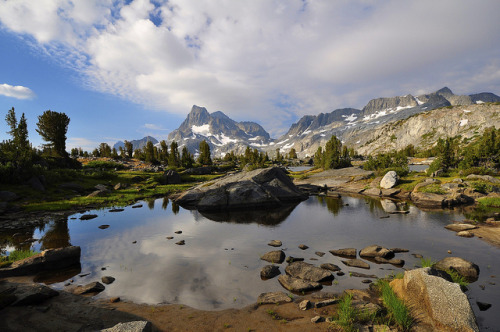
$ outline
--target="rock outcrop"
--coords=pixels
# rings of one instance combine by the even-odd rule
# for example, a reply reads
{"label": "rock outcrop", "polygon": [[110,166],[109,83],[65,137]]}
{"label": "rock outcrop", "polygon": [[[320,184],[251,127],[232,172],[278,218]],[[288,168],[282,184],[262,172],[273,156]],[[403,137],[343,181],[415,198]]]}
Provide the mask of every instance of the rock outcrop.
{"label": "rock outcrop", "polygon": [[311,281],[320,282],[326,281],[334,279],[334,277],[330,272],[323,269],[315,266],[311,264],[300,261],[294,262],[288,265],[285,270],[287,274],[293,277]]}
{"label": "rock outcrop", "polygon": [[480,272],[479,267],[475,264],[462,258],[458,257],[447,257],[435,263],[434,268],[445,271],[450,270],[456,271],[458,273],[462,276],[468,280],[466,281],[472,282],[477,280]]}
{"label": "rock outcrop", "polygon": [[276,207],[291,202],[297,202],[308,198],[293,183],[282,168],[276,167],[261,169],[229,175],[209,183],[202,184],[184,193],[175,200],[175,203],[187,208],[195,208],[201,211],[216,211],[259,207],[257,208]]}
{"label": "rock outcrop", "polygon": [[420,328],[428,327],[422,330],[444,331],[479,331],[472,309],[466,295],[462,291],[459,285],[448,281],[438,276],[437,271],[430,268],[422,268],[413,270],[406,271],[403,279],[396,279],[391,282],[391,286],[399,297],[403,299],[410,308],[414,317],[418,317]]}
{"label": "rock outcrop", "polygon": [[27,258],[13,263],[10,267],[6,268],[0,269],[0,277],[5,277],[26,275],[35,274],[42,271],[49,270],[56,270],[80,264],[80,258],[81,250],[79,246],[71,246],[63,248],[45,250],[39,254]]}

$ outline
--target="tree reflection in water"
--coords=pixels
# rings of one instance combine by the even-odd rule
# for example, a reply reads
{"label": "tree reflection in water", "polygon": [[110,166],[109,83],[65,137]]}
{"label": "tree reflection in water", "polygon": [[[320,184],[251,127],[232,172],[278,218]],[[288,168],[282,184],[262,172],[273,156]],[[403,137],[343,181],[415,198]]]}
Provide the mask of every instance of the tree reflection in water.
{"label": "tree reflection in water", "polygon": [[335,216],[337,216],[339,212],[343,205],[342,199],[336,198],[326,197],[322,196],[318,196],[318,200],[320,204],[327,207],[328,211],[332,213]]}
{"label": "tree reflection in water", "polygon": [[67,218],[64,220],[61,219],[52,221],[47,224],[49,228],[40,240],[41,244],[41,250],[57,248],[71,246],[70,239],[68,224],[68,220]]}
{"label": "tree reflection in water", "polygon": [[164,197],[162,201],[162,209],[165,210],[167,209],[169,202],[169,201],[168,197]]}

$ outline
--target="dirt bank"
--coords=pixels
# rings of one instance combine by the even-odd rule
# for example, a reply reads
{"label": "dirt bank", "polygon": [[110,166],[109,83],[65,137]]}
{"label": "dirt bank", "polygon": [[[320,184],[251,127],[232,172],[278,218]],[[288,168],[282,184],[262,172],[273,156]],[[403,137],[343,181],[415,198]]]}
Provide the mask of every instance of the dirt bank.
{"label": "dirt bank", "polygon": [[[118,323],[137,320],[147,320],[153,323],[153,331],[327,331],[331,325],[327,322],[312,323],[310,319],[320,314],[324,318],[334,314],[337,306],[333,305],[321,308],[314,308],[304,311],[298,310],[298,302],[306,298],[316,301],[313,297],[319,293],[305,297],[296,297],[293,302],[284,304],[270,304],[260,305],[256,304],[240,309],[232,309],[220,311],[206,311],[198,310],[182,305],[149,305],[126,302],[111,303],[107,300],[93,300],[92,297],[75,295],[61,290],[60,294],[38,305],[14,307],[10,306],[1,310],[0,331],[93,331],[114,326]],[[0,282],[0,292],[10,287],[27,287],[30,282],[30,277],[5,279]]]}

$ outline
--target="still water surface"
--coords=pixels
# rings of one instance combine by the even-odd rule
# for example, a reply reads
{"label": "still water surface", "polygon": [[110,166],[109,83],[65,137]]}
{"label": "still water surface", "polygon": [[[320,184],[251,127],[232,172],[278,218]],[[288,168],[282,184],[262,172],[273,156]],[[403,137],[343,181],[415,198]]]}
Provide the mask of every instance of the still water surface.
{"label": "still water surface", "polygon": [[[36,231],[34,237],[41,239],[34,249],[54,247],[71,244],[81,246],[82,250],[80,275],[89,274],[83,277],[73,276],[74,284],[87,284],[109,274],[117,279],[97,297],[116,296],[139,303],[178,303],[201,309],[213,310],[242,307],[255,302],[258,295],[263,292],[284,290],[276,278],[264,281],[260,277],[260,269],[268,263],[259,259],[260,255],[275,249],[266,244],[272,239],[282,240],[286,256],[301,257],[312,264],[332,263],[341,267],[346,274],[336,278],[337,282],[324,287],[323,291],[340,292],[348,288],[366,288],[362,278],[350,277],[348,271],[354,271],[382,277],[403,269],[390,265],[370,263],[370,270],[351,268],[344,265],[339,257],[331,255],[328,250],[349,247],[362,248],[375,243],[390,248],[396,247],[407,248],[410,252],[395,255],[406,261],[404,268],[412,268],[421,262],[410,254],[417,253],[436,261],[450,255],[446,251],[451,250],[453,255],[475,262],[481,269],[479,280],[470,285],[467,293],[482,329],[495,331],[500,325],[498,316],[500,301],[500,270],[498,258],[499,250],[477,238],[461,238],[443,227],[451,221],[465,219],[459,211],[426,212],[412,206],[407,207],[411,213],[404,215],[392,215],[388,218],[379,218],[387,215],[379,201],[367,198],[343,197],[339,199],[311,197],[304,202],[274,211],[258,211],[204,215],[196,211],[188,211],[174,205],[166,199],[144,202],[142,208],[126,207],[124,212],[114,213],[105,210],[91,211],[99,216],[95,220],[79,221],[80,214],[76,214],[67,221],[52,221],[42,230]],[[493,307],[483,313],[479,311],[476,301],[492,303]],[[66,281],[60,281],[52,285],[63,290]],[[298,249],[299,244],[310,246],[307,250]],[[315,251],[326,252],[323,257],[316,256]],[[185,240],[185,245],[175,245],[178,240]],[[98,229],[102,224],[111,225],[106,229]],[[279,266],[283,274],[286,263]],[[166,236],[175,236],[171,241]]]}

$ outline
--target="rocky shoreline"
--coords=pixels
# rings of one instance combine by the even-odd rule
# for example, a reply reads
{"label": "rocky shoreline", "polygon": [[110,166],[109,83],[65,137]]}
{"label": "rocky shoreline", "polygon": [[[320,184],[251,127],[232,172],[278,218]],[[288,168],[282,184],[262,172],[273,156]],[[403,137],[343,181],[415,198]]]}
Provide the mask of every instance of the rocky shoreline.
{"label": "rocky shoreline", "polygon": [[[19,273],[5,274],[6,269],[0,269],[0,309],[5,318],[0,324],[1,330],[35,330],[67,330],[93,331],[111,328],[120,323],[134,321],[135,331],[166,330],[170,331],[191,330],[207,331],[228,329],[241,330],[257,330],[296,331],[329,329],[331,322],[327,319],[335,314],[340,294],[318,292],[303,296],[290,296],[282,292],[261,294],[255,304],[242,309],[225,310],[220,312],[204,311],[177,305],[162,305],[148,306],[122,301],[118,298],[95,301],[91,298],[105,287],[98,282],[80,287],[69,288],[73,294],[65,291],[54,291],[49,287],[34,285],[29,277],[11,277]],[[403,279],[394,280],[391,284],[400,297],[412,303],[414,314],[423,317],[415,326],[424,331],[438,330],[444,326],[453,329],[478,331],[475,319],[466,296],[454,286],[445,270],[453,270],[473,282],[479,272],[477,266],[458,257],[447,257],[434,266],[440,270],[428,269],[416,269],[406,271]],[[383,205],[386,213],[406,213],[403,205],[398,205],[397,199],[409,199],[418,206],[432,208],[472,203],[466,197],[466,186],[450,186],[448,194],[423,198],[416,187],[412,192],[390,188],[381,188],[381,178],[372,179],[372,174],[357,168],[329,171],[295,182],[301,190],[311,195],[321,195],[337,197],[341,194],[362,195],[386,199]],[[282,250],[274,250],[260,258],[278,265],[287,260],[286,273],[282,275],[271,265],[265,266],[260,273],[263,278],[273,278],[279,275],[278,280],[283,287],[292,292],[299,293],[320,289],[321,283],[334,280],[334,273],[344,273],[335,265],[317,267],[286,255]],[[375,245],[359,250],[355,248],[342,248],[331,250],[332,254],[347,258],[342,263],[347,266],[363,268],[366,259],[402,267],[404,262],[393,257],[401,248],[386,248]],[[254,188],[264,195],[254,196],[240,190],[223,189],[215,183],[197,186],[197,191],[214,188],[223,194],[218,197],[226,197],[225,204],[231,199],[223,192],[235,192],[239,200],[254,197],[260,202],[268,192],[277,193],[285,182],[285,196],[294,200],[302,200],[302,194],[284,181],[275,185],[271,176]],[[462,222],[453,223],[445,227],[461,236],[467,237],[482,234],[499,247],[498,222],[491,220],[490,224],[480,227]],[[355,305],[377,311],[383,308],[373,289],[365,290],[348,290],[355,300]],[[35,222],[43,222],[44,218],[67,218],[74,211],[52,214],[48,213]],[[456,294],[446,307],[435,294]],[[34,270],[21,263],[10,270],[20,267],[26,271],[20,274],[31,274]],[[356,273],[370,284],[374,275]],[[387,326],[370,326],[363,326],[368,330],[391,329]],[[24,222],[22,218],[7,225],[13,229]],[[282,242],[277,240],[268,245],[279,248]],[[30,258],[34,264],[41,264],[41,258]],[[262,179],[257,172],[252,177]],[[491,240],[495,232],[498,238]],[[209,193],[210,200],[216,196]],[[415,289],[420,291],[410,296]],[[429,185],[437,183],[429,180]],[[31,214],[23,219],[31,219]],[[318,252],[318,256],[326,254]]]}

